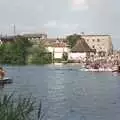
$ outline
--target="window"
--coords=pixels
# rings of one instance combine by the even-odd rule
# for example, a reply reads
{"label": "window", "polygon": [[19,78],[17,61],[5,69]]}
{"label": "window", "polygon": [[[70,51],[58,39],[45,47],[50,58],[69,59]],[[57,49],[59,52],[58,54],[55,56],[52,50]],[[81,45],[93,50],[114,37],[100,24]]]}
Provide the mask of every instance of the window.
{"label": "window", "polygon": [[96,40],[93,39],[92,41],[94,42]]}
{"label": "window", "polygon": [[97,39],[97,42],[100,42],[100,39]]}
{"label": "window", "polygon": [[86,40],[89,41],[89,39]]}
{"label": "window", "polygon": [[94,49],[95,47],[93,44],[92,48]]}

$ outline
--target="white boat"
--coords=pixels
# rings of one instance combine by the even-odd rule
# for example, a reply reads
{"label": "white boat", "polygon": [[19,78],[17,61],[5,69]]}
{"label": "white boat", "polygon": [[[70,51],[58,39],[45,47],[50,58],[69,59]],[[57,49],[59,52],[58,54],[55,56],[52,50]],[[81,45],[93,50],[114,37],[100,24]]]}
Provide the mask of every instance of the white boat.
{"label": "white boat", "polygon": [[105,72],[112,71],[112,69],[108,68],[104,69],[106,68],[93,69],[94,68],[83,68],[79,70],[83,71],[94,72]]}

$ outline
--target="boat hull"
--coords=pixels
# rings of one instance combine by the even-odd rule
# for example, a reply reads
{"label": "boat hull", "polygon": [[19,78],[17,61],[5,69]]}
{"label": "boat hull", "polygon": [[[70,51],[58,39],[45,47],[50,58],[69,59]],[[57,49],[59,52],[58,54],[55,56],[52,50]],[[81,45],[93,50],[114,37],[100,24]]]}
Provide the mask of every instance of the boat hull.
{"label": "boat hull", "polygon": [[103,68],[97,69],[88,69],[84,68],[79,70],[83,71],[94,72],[111,72],[113,70],[111,69],[101,69]]}
{"label": "boat hull", "polygon": [[9,84],[13,83],[13,79],[9,78],[5,78],[1,80],[0,79],[0,84]]}

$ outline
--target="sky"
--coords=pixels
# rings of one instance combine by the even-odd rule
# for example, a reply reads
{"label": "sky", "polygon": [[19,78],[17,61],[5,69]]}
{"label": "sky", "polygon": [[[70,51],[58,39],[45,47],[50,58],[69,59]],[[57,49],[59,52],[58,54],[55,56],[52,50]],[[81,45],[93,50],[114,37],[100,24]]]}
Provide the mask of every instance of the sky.
{"label": "sky", "polygon": [[14,23],[16,27],[16,32],[17,34],[24,33],[47,33],[49,38],[50,37],[61,37],[65,36],[69,34],[85,32],[83,33],[88,34],[109,34],[112,36],[114,47],[118,49],[120,48],[120,9],[119,4],[120,6],[120,0],[0,0],[0,30],[1,34],[13,34],[14,29]]}

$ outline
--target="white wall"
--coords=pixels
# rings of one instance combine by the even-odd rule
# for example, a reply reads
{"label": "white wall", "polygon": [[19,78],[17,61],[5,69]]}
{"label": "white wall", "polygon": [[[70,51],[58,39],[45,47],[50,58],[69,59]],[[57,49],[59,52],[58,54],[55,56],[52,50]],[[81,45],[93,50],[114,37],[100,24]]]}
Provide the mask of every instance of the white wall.
{"label": "white wall", "polygon": [[[90,35],[86,36],[88,35],[83,35],[82,38],[84,38],[88,45],[92,48],[94,47],[92,46],[94,46],[97,52],[103,51],[108,52],[111,50],[112,46],[112,40],[111,36],[107,35],[103,36],[105,35],[101,36],[103,35],[98,35],[94,36],[96,35],[91,36],[93,35],[88,36]],[[99,38],[99,42],[98,40]]]}
{"label": "white wall", "polygon": [[54,48],[52,47],[46,47],[46,48],[49,52],[53,52]]}
{"label": "white wall", "polygon": [[71,60],[82,60],[86,58],[87,54],[85,53],[69,53],[68,55],[68,59]]}
{"label": "white wall", "polygon": [[63,53],[56,53],[55,51],[54,55],[54,59],[55,58],[61,59],[63,55]]}
{"label": "white wall", "polygon": [[48,51],[53,53],[54,51],[54,58],[62,58],[64,52],[68,52],[67,53],[70,51],[68,47],[47,47],[47,49]]}

